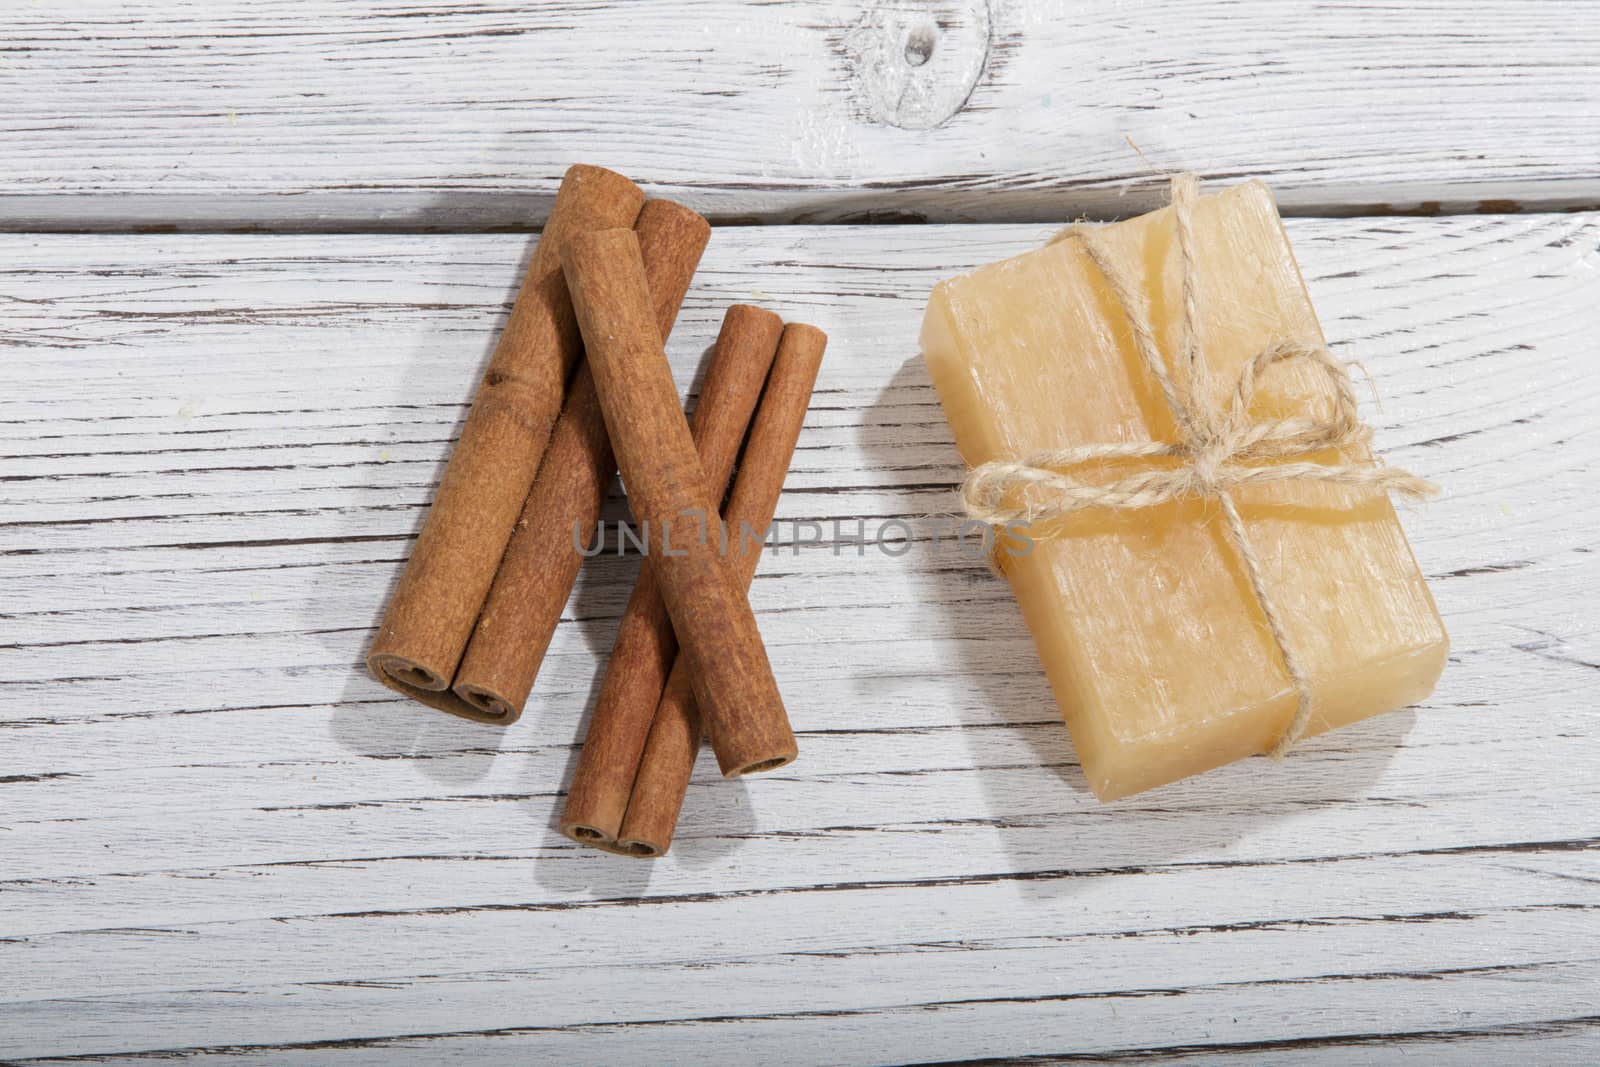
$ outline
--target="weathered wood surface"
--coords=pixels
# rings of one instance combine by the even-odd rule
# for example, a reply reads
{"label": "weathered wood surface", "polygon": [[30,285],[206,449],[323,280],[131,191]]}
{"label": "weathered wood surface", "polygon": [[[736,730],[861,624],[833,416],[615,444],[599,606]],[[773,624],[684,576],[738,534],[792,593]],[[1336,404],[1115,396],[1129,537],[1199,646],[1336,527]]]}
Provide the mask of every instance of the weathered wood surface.
{"label": "weathered wood surface", "polygon": [[1600,6],[1551,0],[1410,0],[1406,3],[1330,4],[1309,0],[926,0],[813,0],[797,3],[566,0],[535,5],[456,0],[401,5],[373,0],[231,0],[202,4],[85,0],[5,4],[0,21],[0,223],[6,228],[524,228],[543,214],[563,166],[587,158],[639,176],[721,219],[818,221],[869,216],[964,221],[1036,220],[1143,210],[1160,192],[1153,168],[1267,178],[1291,212],[1349,214],[1403,209],[1513,211],[1600,203]]}
{"label": "weathered wood surface", "polygon": [[1450,670],[1428,704],[1312,741],[1282,766],[1260,759],[1109,806],[1089,797],[1009,594],[977,561],[927,537],[950,507],[960,466],[914,345],[925,296],[935,278],[1036,243],[1041,226],[786,227],[719,229],[671,346],[686,389],[726,302],[753,299],[826,328],[835,338],[780,514],[795,521],[908,520],[917,536],[903,556],[811,545],[765,560],[752,594],[801,738],[802,761],[775,775],[726,784],[703,762],[672,857],[651,865],[573,848],[552,829],[588,699],[637,560],[608,558],[587,568],[526,719],[502,732],[399,703],[359,670],[360,655],[427,501],[528,245],[525,236],[0,236],[0,1058],[195,1050],[192,1058],[302,1063],[533,1057],[568,1062],[874,1062],[1057,1054],[1302,1063],[1372,1059],[1592,1061],[1600,1038],[1600,784],[1596,528],[1600,215],[1554,215],[1291,221],[1291,231],[1330,336],[1367,365],[1384,399],[1370,414],[1387,457],[1445,484],[1443,500],[1403,515],[1455,641]]}

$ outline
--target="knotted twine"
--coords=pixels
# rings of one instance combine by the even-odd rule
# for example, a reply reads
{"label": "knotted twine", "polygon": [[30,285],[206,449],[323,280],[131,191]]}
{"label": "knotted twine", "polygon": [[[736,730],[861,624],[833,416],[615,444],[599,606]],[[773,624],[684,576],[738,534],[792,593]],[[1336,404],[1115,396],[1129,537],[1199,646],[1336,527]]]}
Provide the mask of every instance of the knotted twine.
{"label": "knotted twine", "polygon": [[[1312,682],[1288,633],[1232,494],[1236,488],[1279,482],[1323,482],[1395,492],[1412,499],[1435,494],[1436,486],[1407,472],[1372,463],[1318,463],[1301,458],[1318,452],[1367,444],[1372,431],[1359,420],[1356,395],[1346,366],[1322,346],[1279,340],[1244,362],[1230,399],[1214,402],[1199,324],[1193,214],[1199,183],[1194,174],[1179,174],[1171,182],[1171,204],[1178,245],[1181,286],[1177,363],[1186,373],[1177,381],[1169,371],[1150,319],[1149,301],[1141,286],[1116,264],[1093,229],[1074,225],[1050,240],[1077,240],[1102,276],[1129,324],[1137,355],[1158,386],[1177,428],[1174,442],[1092,444],[1037,452],[1018,460],[991,461],[972,470],[960,490],[966,515],[993,526],[1052,519],[1095,507],[1131,511],[1191,497],[1219,500],[1226,539],[1241,559],[1251,588],[1296,695],[1296,714],[1269,753],[1280,758],[1302,737],[1314,714]],[[1331,403],[1326,411],[1275,419],[1253,417],[1250,411],[1260,374],[1278,364],[1300,364],[1323,373]],[[1176,467],[1144,471],[1104,484],[1087,483],[1066,471],[1100,461],[1170,456],[1180,461]]]}

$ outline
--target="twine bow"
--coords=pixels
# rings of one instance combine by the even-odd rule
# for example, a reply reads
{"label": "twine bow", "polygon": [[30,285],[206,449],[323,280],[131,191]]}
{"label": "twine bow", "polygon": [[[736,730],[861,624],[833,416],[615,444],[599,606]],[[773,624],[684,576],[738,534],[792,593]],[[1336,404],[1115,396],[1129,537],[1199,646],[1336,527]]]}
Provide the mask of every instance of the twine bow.
{"label": "twine bow", "polygon": [[[1017,460],[992,461],[972,470],[961,489],[964,508],[970,517],[995,526],[1048,519],[1091,508],[1140,509],[1187,497],[1215,498],[1221,503],[1226,538],[1242,560],[1251,587],[1298,699],[1294,717],[1269,753],[1281,758],[1304,733],[1314,713],[1312,682],[1290,640],[1231,492],[1239,487],[1280,482],[1324,482],[1395,492],[1414,499],[1434,494],[1436,486],[1412,474],[1373,463],[1318,463],[1303,458],[1322,451],[1366,444],[1372,433],[1359,419],[1355,392],[1346,366],[1324,347],[1288,341],[1273,344],[1245,362],[1230,398],[1215,405],[1198,325],[1193,220],[1199,180],[1190,173],[1172,179],[1171,199],[1180,259],[1181,295],[1177,363],[1187,371],[1180,383],[1169,371],[1153,330],[1146,293],[1113,261],[1092,229],[1073,225],[1051,240],[1077,239],[1104,278],[1129,323],[1137,354],[1157,386],[1177,425],[1174,442],[1108,443],[1041,451]],[[1319,370],[1327,383],[1330,403],[1327,411],[1284,418],[1257,418],[1250,413],[1260,375],[1277,364],[1298,364]],[[1087,483],[1068,473],[1068,469],[1109,460],[1172,457],[1178,465],[1140,472],[1105,484]]]}

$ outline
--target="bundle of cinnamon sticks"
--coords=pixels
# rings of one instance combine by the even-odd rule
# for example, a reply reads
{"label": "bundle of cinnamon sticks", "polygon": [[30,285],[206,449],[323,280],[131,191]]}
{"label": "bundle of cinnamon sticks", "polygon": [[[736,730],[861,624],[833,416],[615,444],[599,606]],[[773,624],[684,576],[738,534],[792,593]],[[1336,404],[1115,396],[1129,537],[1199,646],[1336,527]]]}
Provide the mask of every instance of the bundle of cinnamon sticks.
{"label": "bundle of cinnamon sticks", "polygon": [[576,841],[628,855],[658,856],[669,848],[703,733],[727,778],[780,767],[796,758],[795,740],[747,596],[808,405],[827,339],[821,331],[745,304],[728,307],[690,425],[677,395],[663,348],[711,231],[705,220],[680,204],[646,197],[631,180],[602,168],[578,164],[566,173],[523,284],[367,660],[380,682],[433,708],[482,722],[509,726],[521,715],[597,524],[609,485],[619,468],[646,557],[622,620],[561,818],[561,831]]}

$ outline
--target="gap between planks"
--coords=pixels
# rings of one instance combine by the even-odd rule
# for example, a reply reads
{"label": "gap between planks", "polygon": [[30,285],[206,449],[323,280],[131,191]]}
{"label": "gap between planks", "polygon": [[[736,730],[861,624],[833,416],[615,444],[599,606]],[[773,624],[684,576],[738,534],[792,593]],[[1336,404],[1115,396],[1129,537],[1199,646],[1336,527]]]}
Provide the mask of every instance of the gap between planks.
{"label": "gap between planks", "polygon": [[[186,200],[181,211],[155,198],[139,198],[132,204],[100,211],[94,197],[30,198],[27,207],[14,209],[6,201],[21,199],[0,194],[0,234],[57,235],[207,236],[286,235],[455,235],[542,232],[553,196],[446,197],[435,212],[359,212],[352,197],[303,197],[293,214],[251,213],[250,204],[232,204],[232,198],[196,203]],[[1144,175],[1124,188],[1063,189],[1017,193],[995,190],[944,208],[942,194],[863,193],[841,190],[819,202],[800,190],[771,196],[777,206],[763,210],[722,210],[679,188],[653,186],[648,175],[632,175],[650,195],[680,200],[720,228],[801,226],[880,227],[960,223],[973,225],[1022,224],[1061,225],[1074,221],[1117,222],[1165,205],[1166,176]],[[1297,194],[1277,197],[1280,214],[1286,218],[1360,219],[1580,213],[1600,210],[1595,189],[1504,196],[1507,190],[1497,188],[1429,190],[1441,199],[1416,199],[1414,190],[1365,189],[1358,195]],[[1251,175],[1201,176],[1211,189]]]}

